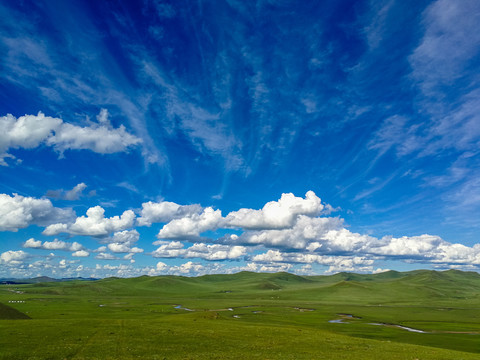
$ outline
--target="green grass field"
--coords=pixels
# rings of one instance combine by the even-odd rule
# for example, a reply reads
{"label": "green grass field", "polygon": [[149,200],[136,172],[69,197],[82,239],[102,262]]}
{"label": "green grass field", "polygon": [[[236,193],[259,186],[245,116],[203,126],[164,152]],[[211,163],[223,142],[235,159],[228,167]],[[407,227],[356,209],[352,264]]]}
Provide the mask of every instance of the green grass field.
{"label": "green grass field", "polygon": [[302,277],[286,273],[264,274],[244,272],[232,275],[212,275],[194,278],[169,276],[60,282],[0,286],[0,359],[282,359],[480,359],[480,274],[449,270],[445,272],[417,271],[402,273],[392,271],[375,275],[339,274],[328,276]]}

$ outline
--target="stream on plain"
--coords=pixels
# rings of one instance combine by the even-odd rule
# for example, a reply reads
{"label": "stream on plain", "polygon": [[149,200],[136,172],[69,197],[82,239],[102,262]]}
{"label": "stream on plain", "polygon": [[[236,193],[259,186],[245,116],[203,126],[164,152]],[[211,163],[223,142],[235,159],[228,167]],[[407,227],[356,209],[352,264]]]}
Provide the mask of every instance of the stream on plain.
{"label": "stream on plain", "polygon": [[[428,334],[437,333],[459,333],[473,335],[480,335],[480,332],[465,332],[443,331],[438,331],[430,332],[422,330],[395,324],[383,323],[367,323],[368,325],[377,326],[382,326],[398,328],[404,330],[411,332],[418,333],[430,333]],[[362,319],[351,314],[339,313],[341,314],[336,314],[342,318],[338,319],[329,320],[328,323],[345,324],[349,324],[351,323],[344,320],[349,319]],[[182,305],[174,305],[174,309],[181,309],[187,311],[196,311],[191,309],[183,307]],[[229,308],[224,310],[233,311],[233,308]],[[262,311],[255,311],[252,313],[262,313]],[[239,318],[237,314],[232,317]],[[306,309],[309,311],[313,311],[313,309]]]}
{"label": "stream on plain", "polygon": [[[367,323],[368,325],[392,327],[397,328],[411,332],[418,333],[430,334],[435,333],[452,333],[474,335],[480,335],[480,332],[467,332],[445,331],[431,331],[431,332],[399,325],[395,324],[383,323]],[[362,319],[359,317],[357,317],[350,314],[338,314],[342,318],[327,321],[330,323],[343,324],[349,324],[351,323],[344,320],[346,319]]]}

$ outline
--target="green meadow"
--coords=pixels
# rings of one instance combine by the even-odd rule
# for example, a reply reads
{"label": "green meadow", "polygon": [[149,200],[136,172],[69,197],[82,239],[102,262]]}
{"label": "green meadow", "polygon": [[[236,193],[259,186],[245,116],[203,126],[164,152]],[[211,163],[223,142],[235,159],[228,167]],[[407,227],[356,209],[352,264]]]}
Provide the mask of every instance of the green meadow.
{"label": "green meadow", "polygon": [[440,272],[422,270],[402,273],[393,271],[372,275],[342,273],[330,276],[301,276],[285,273],[268,274],[243,272],[231,275],[210,275],[192,278],[175,276],[143,277],[126,279],[112,278],[95,281],[52,282],[21,285],[0,285],[0,359],[335,359],[480,359],[480,274],[452,270]]}

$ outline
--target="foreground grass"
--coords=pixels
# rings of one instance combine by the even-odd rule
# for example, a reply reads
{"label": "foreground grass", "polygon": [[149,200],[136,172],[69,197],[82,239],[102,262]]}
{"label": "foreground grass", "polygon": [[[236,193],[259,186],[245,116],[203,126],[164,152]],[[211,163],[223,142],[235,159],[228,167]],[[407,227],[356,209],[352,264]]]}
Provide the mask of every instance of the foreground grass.
{"label": "foreground grass", "polygon": [[[241,359],[245,358],[262,359],[311,359],[316,358],[333,359],[478,359],[478,355],[455,351],[422,346],[384,341],[361,339],[336,334],[323,330],[293,326],[269,326],[257,324],[234,323],[221,319],[184,319],[144,320],[88,320],[48,321],[42,320],[2,322],[2,334],[7,336],[0,337],[1,359]],[[14,347],[9,341],[15,340]]]}
{"label": "foreground grass", "polygon": [[[76,282],[29,285],[5,285],[0,287],[0,303],[6,304],[0,324],[0,359],[308,359],[478,359],[480,351],[480,276],[460,272],[443,273],[421,272],[412,274],[394,273],[380,277],[347,278],[348,274],[306,279],[287,274],[260,274],[242,273],[234,275],[193,278],[162,277],[129,279],[109,279],[93,282]],[[374,325],[370,323],[398,324],[430,332],[414,333],[390,326]],[[329,323],[342,318],[343,323]],[[33,319],[20,319],[28,316]]]}

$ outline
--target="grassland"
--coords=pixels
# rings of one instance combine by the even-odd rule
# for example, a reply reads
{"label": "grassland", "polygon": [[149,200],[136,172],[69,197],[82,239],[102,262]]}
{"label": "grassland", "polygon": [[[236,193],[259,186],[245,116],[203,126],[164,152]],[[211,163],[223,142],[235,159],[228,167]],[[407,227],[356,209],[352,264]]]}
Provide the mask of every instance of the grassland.
{"label": "grassland", "polygon": [[[194,278],[169,276],[122,279],[111,278],[95,281],[76,281],[0,286],[0,359],[286,359],[480,359],[480,274],[449,270],[445,272],[421,271],[401,273],[392,271],[375,275],[341,274],[330,276],[302,277],[286,273],[264,274],[244,272],[232,275],[212,275]],[[415,332],[402,329],[398,325],[421,331]]]}

